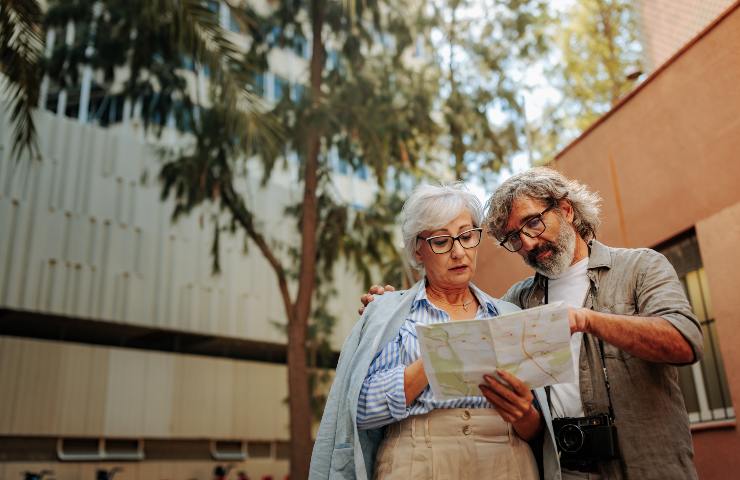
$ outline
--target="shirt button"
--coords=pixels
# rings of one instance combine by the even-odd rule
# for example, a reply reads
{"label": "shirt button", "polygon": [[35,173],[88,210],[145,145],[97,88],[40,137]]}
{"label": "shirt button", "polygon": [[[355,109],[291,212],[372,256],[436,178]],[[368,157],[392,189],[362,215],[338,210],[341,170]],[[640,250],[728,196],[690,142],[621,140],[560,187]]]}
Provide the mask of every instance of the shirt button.
{"label": "shirt button", "polygon": [[472,427],[469,425],[465,425],[462,430],[463,434],[466,435],[470,435],[472,432]]}
{"label": "shirt button", "polygon": [[461,418],[464,420],[469,420],[471,417],[470,411],[466,410],[462,413]]}

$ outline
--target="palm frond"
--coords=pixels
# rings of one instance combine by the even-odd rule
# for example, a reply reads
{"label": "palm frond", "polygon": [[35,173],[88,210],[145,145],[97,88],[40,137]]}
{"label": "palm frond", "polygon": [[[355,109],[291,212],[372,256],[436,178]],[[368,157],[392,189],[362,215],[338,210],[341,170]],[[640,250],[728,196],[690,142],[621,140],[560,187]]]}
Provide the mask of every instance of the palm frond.
{"label": "palm frond", "polygon": [[33,109],[38,103],[40,80],[40,72],[39,61],[43,46],[41,24],[41,10],[37,0],[0,0],[0,70],[5,76],[2,83],[6,84],[10,102],[11,122],[14,123],[12,154],[17,160],[25,150],[33,157],[38,157],[37,137],[33,115]]}
{"label": "palm frond", "polygon": [[[172,33],[174,41],[190,52],[193,58],[210,69],[212,78],[221,90],[219,95],[227,108],[227,115],[238,124],[247,128],[241,132],[250,132],[252,135],[238,135],[249,149],[267,157],[273,157],[280,154],[282,128],[275,118],[264,112],[268,110],[261,97],[250,90],[248,86],[250,72],[248,66],[244,64],[243,52],[227,36],[227,32],[220,26],[217,15],[210,11],[202,0],[161,0],[163,9],[174,14]],[[241,15],[242,21],[248,21],[248,17]]]}

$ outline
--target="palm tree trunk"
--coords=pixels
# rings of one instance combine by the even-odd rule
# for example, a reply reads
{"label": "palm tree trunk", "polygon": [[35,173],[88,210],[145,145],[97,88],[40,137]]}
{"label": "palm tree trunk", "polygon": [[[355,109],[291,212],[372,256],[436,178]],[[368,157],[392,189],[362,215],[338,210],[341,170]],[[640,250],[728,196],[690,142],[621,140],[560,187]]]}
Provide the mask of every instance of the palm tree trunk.
{"label": "palm tree trunk", "polygon": [[[313,128],[309,133],[306,146],[304,178],[304,190],[301,229],[301,260],[298,292],[288,333],[288,369],[291,446],[291,458],[290,475],[292,479],[304,479],[308,477],[310,462],[310,454],[312,447],[310,402],[308,380],[306,337],[313,293],[315,284],[316,266],[318,207],[316,190],[318,183],[318,161],[322,131]],[[312,54],[310,64],[310,76],[312,99],[316,105],[321,94],[322,73],[324,64],[324,49],[322,35],[324,20],[324,6],[322,0],[311,0],[312,42]]]}

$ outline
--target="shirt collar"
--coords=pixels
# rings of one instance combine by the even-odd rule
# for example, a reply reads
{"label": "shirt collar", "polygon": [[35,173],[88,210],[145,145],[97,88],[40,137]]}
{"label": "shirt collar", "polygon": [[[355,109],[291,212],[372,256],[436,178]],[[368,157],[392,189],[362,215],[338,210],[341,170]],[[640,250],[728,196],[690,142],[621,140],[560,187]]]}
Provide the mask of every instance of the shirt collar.
{"label": "shirt collar", "polygon": [[418,309],[422,307],[427,307],[432,306],[428,299],[426,292],[426,278],[418,290],[416,295],[412,303],[411,310],[412,313]]}
{"label": "shirt collar", "polygon": [[[592,273],[589,271],[599,268],[612,268],[612,257],[608,247],[594,239],[591,239],[588,243],[589,254],[588,269],[590,278],[594,278]],[[537,285],[544,286],[548,278],[538,272],[536,272],[534,282]]]}
{"label": "shirt collar", "polygon": [[608,247],[594,239],[593,239],[588,242],[589,248],[589,257],[588,270],[601,267],[611,268],[612,264],[611,254]]}
{"label": "shirt collar", "polygon": [[471,282],[470,284],[471,290],[476,297],[480,305],[484,306],[488,314],[492,316],[498,314],[493,298],[481,290]]}

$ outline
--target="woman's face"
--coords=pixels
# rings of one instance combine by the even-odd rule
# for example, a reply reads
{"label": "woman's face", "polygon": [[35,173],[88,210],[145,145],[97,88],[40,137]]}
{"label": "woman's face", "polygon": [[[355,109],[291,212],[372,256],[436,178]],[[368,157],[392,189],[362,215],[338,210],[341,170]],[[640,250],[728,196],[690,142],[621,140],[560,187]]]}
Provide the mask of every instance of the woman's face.
{"label": "woman's face", "polygon": [[[441,254],[437,254],[432,251],[428,241],[420,239],[417,242],[417,249],[416,254],[417,258],[424,266],[429,284],[439,288],[465,288],[475,274],[477,257],[477,247],[466,249],[462,247],[460,241],[454,241],[451,251]],[[457,236],[461,233],[476,227],[473,223],[472,217],[468,211],[464,211],[448,224],[439,229],[421,232],[418,237],[427,238],[439,235],[446,235]]]}

